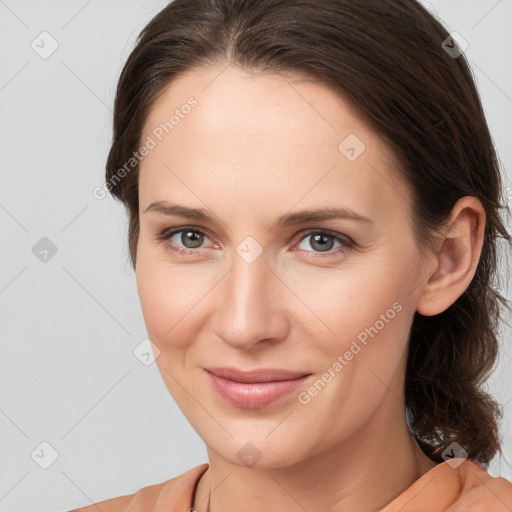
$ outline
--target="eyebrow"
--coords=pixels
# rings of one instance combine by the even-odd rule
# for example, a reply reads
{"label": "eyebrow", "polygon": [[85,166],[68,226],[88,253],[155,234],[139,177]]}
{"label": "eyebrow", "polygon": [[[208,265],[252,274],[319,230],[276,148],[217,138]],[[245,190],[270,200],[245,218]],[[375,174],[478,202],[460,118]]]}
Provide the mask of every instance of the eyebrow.
{"label": "eyebrow", "polygon": [[[358,221],[373,224],[373,220],[347,208],[315,208],[292,213],[288,213],[280,217],[274,226],[281,227],[285,227],[312,221],[322,221],[334,219],[341,219]],[[168,216],[178,216],[206,223],[215,224],[215,219],[206,210],[191,208],[185,206],[170,204],[165,201],[157,201],[150,204],[143,213],[154,212]]]}

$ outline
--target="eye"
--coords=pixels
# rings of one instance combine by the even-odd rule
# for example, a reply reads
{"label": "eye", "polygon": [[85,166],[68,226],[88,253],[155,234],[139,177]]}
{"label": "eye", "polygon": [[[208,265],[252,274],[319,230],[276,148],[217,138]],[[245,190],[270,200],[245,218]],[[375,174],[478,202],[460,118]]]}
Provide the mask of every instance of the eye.
{"label": "eye", "polygon": [[[326,231],[315,230],[317,231],[311,231],[302,236],[298,249],[315,253],[313,257],[323,257],[332,256],[350,250],[355,243],[350,238]],[[313,249],[313,251],[308,250],[307,245]]]}
{"label": "eye", "polygon": [[172,250],[179,253],[190,253],[199,252],[194,249],[201,249],[204,242],[208,238],[204,232],[196,228],[188,227],[167,231],[158,236],[157,240],[161,242],[170,241],[166,245]]}

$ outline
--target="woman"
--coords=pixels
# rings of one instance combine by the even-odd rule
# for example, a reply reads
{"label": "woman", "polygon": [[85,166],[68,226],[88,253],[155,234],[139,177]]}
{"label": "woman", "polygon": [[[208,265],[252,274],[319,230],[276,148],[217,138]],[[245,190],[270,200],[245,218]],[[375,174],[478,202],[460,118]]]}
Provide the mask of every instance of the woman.
{"label": "woman", "polygon": [[115,104],[113,144],[107,162],[106,188],[128,208],[129,246],[144,317],[158,367],[171,394],[207,446],[209,461],[165,482],[79,510],[130,511],[338,510],[371,511],[503,511],[512,509],[512,484],[485,472],[488,463],[501,446],[498,432],[499,406],[481,387],[494,363],[498,349],[497,328],[503,298],[490,286],[497,269],[497,238],[512,241],[499,216],[502,197],[500,172],[481,104],[461,47],[421,5],[410,0],[175,0],[145,27],[120,76]]}

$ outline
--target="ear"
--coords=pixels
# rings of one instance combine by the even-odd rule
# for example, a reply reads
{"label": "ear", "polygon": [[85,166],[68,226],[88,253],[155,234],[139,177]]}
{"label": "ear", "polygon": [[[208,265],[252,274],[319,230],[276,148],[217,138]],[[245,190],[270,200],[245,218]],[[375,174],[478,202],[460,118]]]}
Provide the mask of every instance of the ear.
{"label": "ear", "polygon": [[454,205],[449,220],[434,254],[435,261],[433,265],[434,269],[429,278],[425,281],[418,299],[417,312],[425,316],[431,316],[441,313],[456,301],[466,290],[474,276],[480,257],[484,238],[486,215],[481,202],[476,197],[464,196]]}

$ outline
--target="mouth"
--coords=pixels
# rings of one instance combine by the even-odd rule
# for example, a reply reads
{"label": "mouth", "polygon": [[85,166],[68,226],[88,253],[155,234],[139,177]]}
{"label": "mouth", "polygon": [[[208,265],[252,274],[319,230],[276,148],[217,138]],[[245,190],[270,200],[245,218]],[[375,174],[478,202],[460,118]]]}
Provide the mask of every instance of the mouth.
{"label": "mouth", "polygon": [[313,374],[281,369],[260,369],[245,371],[233,368],[224,368],[205,368],[205,372],[213,389],[228,403],[241,408],[253,409],[265,407],[275,402],[281,398],[291,393],[303,384]]}

